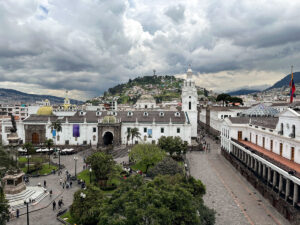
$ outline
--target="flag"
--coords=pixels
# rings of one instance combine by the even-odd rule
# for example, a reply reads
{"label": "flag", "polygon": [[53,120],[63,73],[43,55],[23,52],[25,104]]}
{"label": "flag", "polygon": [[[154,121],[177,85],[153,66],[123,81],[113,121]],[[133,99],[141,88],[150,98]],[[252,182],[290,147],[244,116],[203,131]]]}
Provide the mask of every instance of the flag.
{"label": "flag", "polygon": [[294,102],[293,101],[294,94],[296,89],[295,86],[295,84],[293,78],[293,71],[291,75],[291,80],[289,85],[290,87],[290,103]]}

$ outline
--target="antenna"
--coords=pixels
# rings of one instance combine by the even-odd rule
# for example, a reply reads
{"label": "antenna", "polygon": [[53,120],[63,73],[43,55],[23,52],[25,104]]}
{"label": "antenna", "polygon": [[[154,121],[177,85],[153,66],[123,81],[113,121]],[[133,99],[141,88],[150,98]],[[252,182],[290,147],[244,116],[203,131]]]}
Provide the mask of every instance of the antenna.
{"label": "antenna", "polygon": [[153,72],[153,76],[157,75],[156,74],[156,70],[154,68]]}

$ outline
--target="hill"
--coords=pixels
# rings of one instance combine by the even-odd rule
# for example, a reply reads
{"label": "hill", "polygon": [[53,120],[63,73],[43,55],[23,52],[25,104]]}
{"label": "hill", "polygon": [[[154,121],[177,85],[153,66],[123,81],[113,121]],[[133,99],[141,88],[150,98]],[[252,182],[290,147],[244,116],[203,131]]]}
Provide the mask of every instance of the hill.
{"label": "hill", "polygon": [[[28,103],[34,103],[37,101],[41,101],[47,99],[52,103],[50,104],[57,104],[62,103],[64,102],[64,98],[48,95],[41,95],[29,94],[11,89],[8,89],[0,88],[0,101],[3,103],[12,103],[14,102],[30,104]],[[71,104],[82,104],[82,101],[75,100],[70,98]]]}
{"label": "hill", "polygon": [[155,98],[158,103],[162,101],[168,101],[180,98],[181,92],[181,86],[183,82],[183,79],[179,79],[172,76],[167,75],[163,76],[151,75],[153,76],[148,76],[138,77],[134,79],[130,79],[127,83],[120,84],[108,89],[109,90],[103,94],[105,95],[86,101],[94,104],[94,105],[107,101],[114,99],[120,104],[124,104],[128,103],[131,104],[135,104],[138,98],[142,95],[146,94],[151,95]]}
{"label": "hill", "polygon": [[[286,75],[283,79],[282,79],[277,82],[272,86],[265,90],[266,91],[276,88],[280,88],[284,87],[289,86],[289,83],[291,79],[291,74]],[[293,72],[294,80],[295,84],[300,84],[300,72],[295,72],[294,74]]]}
{"label": "hill", "polygon": [[260,92],[260,90],[253,90],[245,89],[241,89],[239,90],[228,92],[226,93],[232,96],[245,95],[252,94],[258,92]]}

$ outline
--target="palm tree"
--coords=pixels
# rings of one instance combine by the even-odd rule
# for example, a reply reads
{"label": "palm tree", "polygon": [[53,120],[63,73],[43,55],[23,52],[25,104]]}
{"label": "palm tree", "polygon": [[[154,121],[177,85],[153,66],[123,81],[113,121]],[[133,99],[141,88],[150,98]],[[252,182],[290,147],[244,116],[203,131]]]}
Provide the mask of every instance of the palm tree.
{"label": "palm tree", "polygon": [[45,146],[48,148],[49,152],[48,151],[49,159],[49,169],[50,167],[50,150],[51,148],[54,144],[52,139],[47,139],[45,142]]}
{"label": "palm tree", "polygon": [[28,142],[23,145],[23,149],[26,149],[27,159],[27,173],[29,173],[29,155],[33,153],[34,153],[34,149],[32,143]]}
{"label": "palm tree", "polygon": [[129,141],[130,140],[131,134],[131,128],[128,128],[127,133],[127,146]]}
{"label": "palm tree", "polygon": [[140,133],[138,128],[132,128],[131,130],[131,134],[132,144],[133,146],[133,139],[136,138],[140,139],[141,137],[141,133]]}
{"label": "palm tree", "polygon": [[53,130],[56,130],[57,132],[61,132],[62,130],[61,122],[59,121],[53,121],[49,127],[51,128],[51,132],[53,132]]}

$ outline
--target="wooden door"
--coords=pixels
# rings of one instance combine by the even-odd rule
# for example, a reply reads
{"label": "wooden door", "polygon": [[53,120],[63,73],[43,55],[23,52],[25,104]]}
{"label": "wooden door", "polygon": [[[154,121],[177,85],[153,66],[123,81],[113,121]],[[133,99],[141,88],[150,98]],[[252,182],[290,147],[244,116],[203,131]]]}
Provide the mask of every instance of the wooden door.
{"label": "wooden door", "polygon": [[291,147],[291,161],[294,161],[294,147]]}
{"label": "wooden door", "polygon": [[273,140],[270,140],[270,150],[272,153],[273,149]]}
{"label": "wooden door", "polygon": [[258,135],[256,135],[256,144],[257,146],[258,139]]}
{"label": "wooden door", "polygon": [[32,144],[39,144],[40,143],[39,138],[39,134],[35,133],[33,133],[32,136]]}
{"label": "wooden door", "polygon": [[238,140],[242,140],[242,131],[238,131]]}
{"label": "wooden door", "polygon": [[265,148],[265,137],[264,136],[262,142],[263,140],[262,146],[263,144],[263,148]]}
{"label": "wooden door", "polygon": [[282,156],[283,146],[282,142],[281,144],[280,142],[280,156]]}

